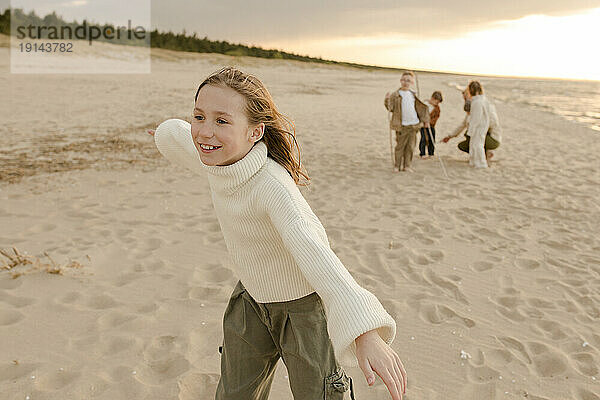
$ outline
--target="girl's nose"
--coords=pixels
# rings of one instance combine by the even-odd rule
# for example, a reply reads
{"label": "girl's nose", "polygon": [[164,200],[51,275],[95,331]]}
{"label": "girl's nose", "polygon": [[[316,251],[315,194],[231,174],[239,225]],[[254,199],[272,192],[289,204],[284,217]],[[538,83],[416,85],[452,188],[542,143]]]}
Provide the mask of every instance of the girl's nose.
{"label": "girl's nose", "polygon": [[201,139],[209,138],[213,138],[214,134],[213,130],[209,127],[205,126],[200,127],[196,127],[192,126],[192,137],[195,139],[203,138]]}

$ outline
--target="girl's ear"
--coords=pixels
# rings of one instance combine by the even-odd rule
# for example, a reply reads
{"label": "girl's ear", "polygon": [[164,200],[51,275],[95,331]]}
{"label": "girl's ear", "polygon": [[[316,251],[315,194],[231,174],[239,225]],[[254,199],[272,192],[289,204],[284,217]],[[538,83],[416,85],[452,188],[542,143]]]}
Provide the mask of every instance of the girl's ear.
{"label": "girl's ear", "polygon": [[254,143],[258,142],[263,137],[265,128],[265,124],[264,123],[260,123],[254,127],[250,133],[250,140]]}

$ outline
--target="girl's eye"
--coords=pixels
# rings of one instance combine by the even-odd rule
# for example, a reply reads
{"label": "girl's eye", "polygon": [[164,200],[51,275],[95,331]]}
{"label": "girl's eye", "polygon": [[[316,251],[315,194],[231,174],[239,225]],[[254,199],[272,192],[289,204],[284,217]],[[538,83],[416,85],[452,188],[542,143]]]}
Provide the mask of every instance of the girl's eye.
{"label": "girl's eye", "polygon": [[225,120],[220,118],[216,120],[218,121],[217,122],[220,124],[225,124],[229,123]]}
{"label": "girl's eye", "polygon": [[201,115],[197,115],[193,117],[197,120],[204,120],[204,117]]}

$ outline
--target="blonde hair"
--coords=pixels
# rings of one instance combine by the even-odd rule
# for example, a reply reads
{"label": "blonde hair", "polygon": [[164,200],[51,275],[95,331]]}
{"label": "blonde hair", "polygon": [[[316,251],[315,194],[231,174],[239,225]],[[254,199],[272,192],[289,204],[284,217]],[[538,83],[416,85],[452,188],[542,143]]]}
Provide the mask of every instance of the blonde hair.
{"label": "blonde hair", "polygon": [[401,76],[401,77],[406,75],[410,75],[413,79],[413,80],[415,79],[415,75],[414,72],[410,71],[404,71]]}
{"label": "blonde hair", "polygon": [[[199,86],[195,97],[197,101],[200,89],[206,85],[225,86],[234,90],[245,98],[246,102],[245,110],[247,119],[252,126],[261,123],[265,124],[264,134],[262,139],[267,146],[268,156],[286,169],[297,185],[306,186],[310,180],[300,161],[300,149],[295,136],[295,128],[293,122],[278,111],[269,92],[259,79],[234,67],[228,66],[210,75]],[[297,158],[294,152],[294,146],[297,151]]]}

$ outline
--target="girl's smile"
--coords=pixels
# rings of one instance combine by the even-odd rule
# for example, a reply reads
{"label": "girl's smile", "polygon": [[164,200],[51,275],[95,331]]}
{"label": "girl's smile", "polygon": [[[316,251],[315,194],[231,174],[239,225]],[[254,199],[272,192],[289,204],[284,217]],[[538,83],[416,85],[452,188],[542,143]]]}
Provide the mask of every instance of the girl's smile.
{"label": "girl's smile", "polygon": [[223,146],[213,146],[201,143],[200,142],[200,147],[202,152],[206,153],[210,153],[217,150],[221,148]]}

